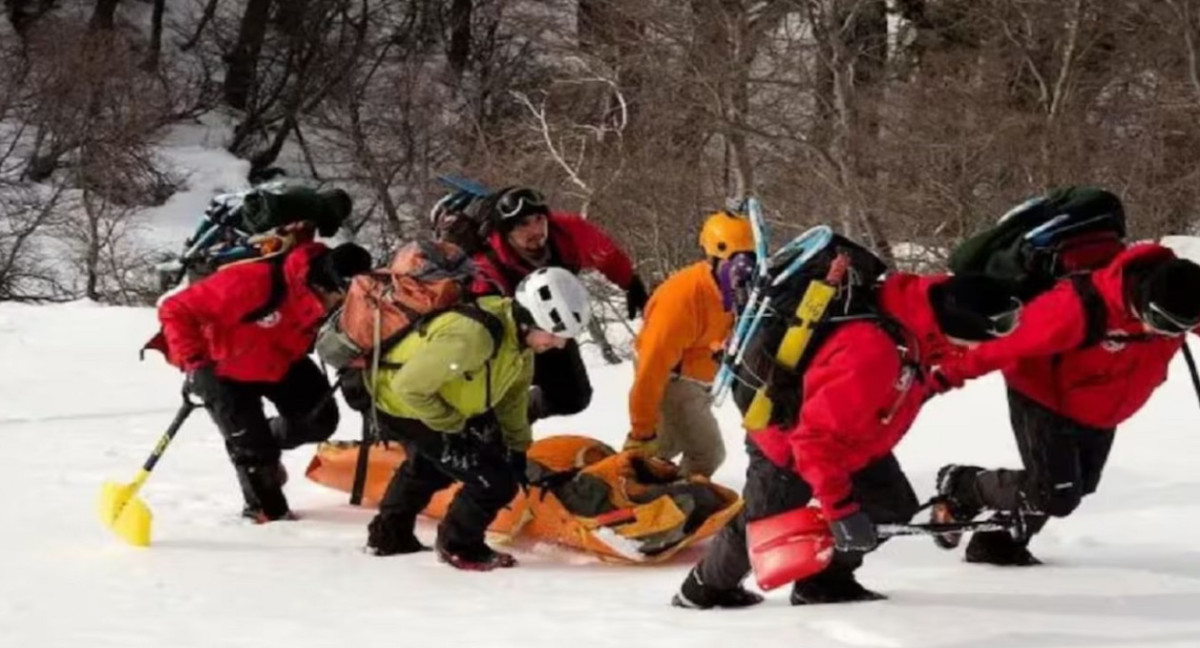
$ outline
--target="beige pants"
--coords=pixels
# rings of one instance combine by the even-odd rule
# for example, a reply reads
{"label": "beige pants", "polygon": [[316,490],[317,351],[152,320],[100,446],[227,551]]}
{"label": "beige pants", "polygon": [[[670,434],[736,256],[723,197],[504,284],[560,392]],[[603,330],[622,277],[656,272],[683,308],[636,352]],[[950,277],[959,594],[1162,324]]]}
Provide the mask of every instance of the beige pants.
{"label": "beige pants", "polygon": [[667,459],[673,459],[682,453],[681,469],[685,475],[711,476],[724,461],[726,454],[725,447],[719,426],[711,410],[712,401],[707,386],[690,380],[673,378],[668,382],[660,407],[661,419],[657,430],[660,443],[658,456]]}

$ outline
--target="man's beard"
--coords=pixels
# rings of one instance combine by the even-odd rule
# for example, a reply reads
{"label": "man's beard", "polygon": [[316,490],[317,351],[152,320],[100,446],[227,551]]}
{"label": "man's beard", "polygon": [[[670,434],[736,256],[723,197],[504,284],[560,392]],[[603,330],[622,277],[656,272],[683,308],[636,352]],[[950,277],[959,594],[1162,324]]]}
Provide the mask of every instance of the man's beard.
{"label": "man's beard", "polygon": [[544,244],[537,248],[532,250],[525,248],[517,248],[518,254],[527,261],[536,265],[543,265],[549,262],[550,258],[549,249],[548,245]]}

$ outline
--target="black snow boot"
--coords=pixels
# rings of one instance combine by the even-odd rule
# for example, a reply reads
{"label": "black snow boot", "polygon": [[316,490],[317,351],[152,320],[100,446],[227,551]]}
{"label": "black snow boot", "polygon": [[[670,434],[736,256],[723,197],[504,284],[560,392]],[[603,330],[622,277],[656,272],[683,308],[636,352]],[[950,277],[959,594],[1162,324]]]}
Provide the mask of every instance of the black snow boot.
{"label": "black snow boot", "polygon": [[435,543],[435,547],[439,560],[461,570],[472,571],[489,571],[499,568],[511,568],[517,565],[517,559],[510,554],[494,551],[485,543],[467,547],[459,547],[446,545],[440,537]]}
{"label": "black snow boot", "polygon": [[874,601],[887,599],[885,595],[866,589],[856,579],[851,571],[827,570],[809,578],[794,583],[790,599],[791,605],[806,605]]}
{"label": "black snow boot", "polygon": [[281,463],[277,462],[273,464],[236,466],[236,471],[245,501],[242,516],[259,524],[279,520],[293,520],[297,517],[291,512],[282,490],[283,482],[287,480],[286,471]]}
{"label": "black snow boot", "polygon": [[704,610],[714,608],[732,609],[749,607],[761,603],[764,599],[761,595],[747,590],[740,585],[730,589],[718,589],[707,586],[700,579],[696,569],[692,569],[683,583],[679,591],[672,597],[671,604],[675,607]]}
{"label": "black snow boot", "polygon": [[1030,553],[1025,542],[1014,539],[1010,533],[1003,531],[975,533],[966,548],[965,559],[968,563],[990,564],[1000,566],[1033,566],[1039,565],[1043,563]]}
{"label": "black snow boot", "polygon": [[379,514],[368,524],[368,538],[366,552],[376,556],[384,556],[410,554],[431,550],[428,546],[423,545],[414,534],[415,520],[402,519],[399,515]]}
{"label": "black snow boot", "polygon": [[[964,494],[973,487],[973,476],[984,469],[978,467],[949,464],[940,468],[937,474],[937,493],[931,508],[930,521],[934,524],[944,524],[969,522],[979,515],[982,510],[977,505],[969,503],[970,498]],[[934,541],[940,548],[950,550],[956,548],[961,542],[963,533],[949,533],[933,536]]]}

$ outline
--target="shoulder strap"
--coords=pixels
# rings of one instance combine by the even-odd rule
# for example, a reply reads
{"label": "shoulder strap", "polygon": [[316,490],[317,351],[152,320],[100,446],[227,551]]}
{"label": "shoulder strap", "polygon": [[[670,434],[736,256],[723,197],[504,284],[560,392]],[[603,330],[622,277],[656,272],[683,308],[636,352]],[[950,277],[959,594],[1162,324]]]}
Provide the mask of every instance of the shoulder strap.
{"label": "shoulder strap", "polygon": [[287,291],[286,278],[284,274],[284,262],[273,258],[263,261],[270,265],[270,276],[271,286],[267,300],[260,306],[246,314],[241,321],[245,323],[252,323],[267,317],[281,306],[286,296]]}
{"label": "shoulder strap", "polygon": [[492,313],[487,311],[474,302],[454,306],[450,310],[458,313],[483,325],[491,336],[493,343],[493,349],[488,359],[494,358],[498,352],[504,335],[504,325],[502,320]]}
{"label": "shoulder strap", "polygon": [[1070,276],[1073,287],[1079,297],[1084,310],[1085,324],[1085,336],[1080,348],[1093,346],[1103,341],[1107,332],[1107,307],[1092,280],[1090,273],[1082,273]]}

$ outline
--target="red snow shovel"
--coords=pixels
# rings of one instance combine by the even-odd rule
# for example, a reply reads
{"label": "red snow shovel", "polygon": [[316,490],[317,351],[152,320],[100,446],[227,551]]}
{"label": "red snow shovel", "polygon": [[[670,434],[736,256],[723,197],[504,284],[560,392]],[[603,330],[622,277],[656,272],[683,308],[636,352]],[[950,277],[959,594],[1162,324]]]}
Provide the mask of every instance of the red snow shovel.
{"label": "red snow shovel", "polygon": [[[835,548],[834,539],[828,523],[819,509],[812,507],[804,507],[770,517],[748,522],[746,530],[747,542],[751,564],[760,588],[765,591],[814,575],[824,570],[833,559]],[[970,522],[935,524],[876,524],[876,531],[879,538],[914,535],[938,535],[950,533],[1004,531],[1019,535],[1023,530],[1019,518],[1015,520]]]}
{"label": "red snow shovel", "polygon": [[103,523],[114,530],[116,534],[134,546],[148,546],[150,542],[152,515],[147,505],[136,495],[186,419],[198,405],[185,396],[184,401],[174,419],[132,482],[125,484],[114,482],[106,482],[103,486],[99,503],[99,514]]}
{"label": "red snow shovel", "polygon": [[811,507],[804,507],[747,523],[746,532],[750,561],[759,587],[765,591],[817,574],[826,568],[832,559],[834,552],[834,539],[827,522],[819,509]]}

